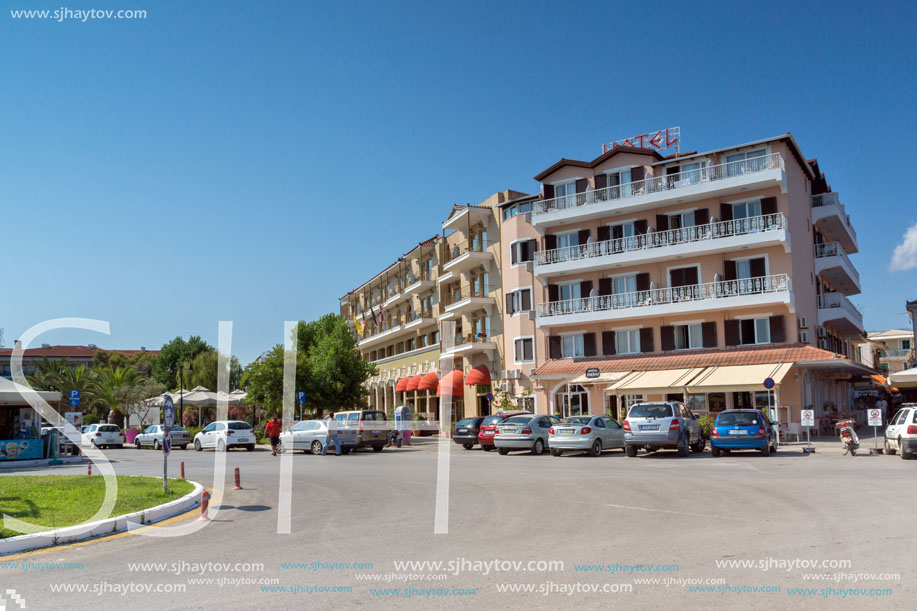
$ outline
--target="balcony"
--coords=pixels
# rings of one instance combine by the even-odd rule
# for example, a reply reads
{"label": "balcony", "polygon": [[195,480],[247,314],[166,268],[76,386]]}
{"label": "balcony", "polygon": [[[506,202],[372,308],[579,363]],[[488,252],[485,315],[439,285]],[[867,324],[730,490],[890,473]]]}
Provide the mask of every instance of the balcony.
{"label": "balcony", "polygon": [[454,346],[444,349],[443,356],[469,356],[473,354],[484,353],[491,353],[497,349],[497,344],[486,337],[466,336],[460,334],[455,336],[455,341]]}
{"label": "balcony", "polygon": [[432,312],[426,311],[420,314],[414,313],[408,316],[408,319],[403,326],[405,330],[416,330],[436,325],[437,321]]}
{"label": "balcony", "polygon": [[880,359],[905,359],[909,357],[913,352],[913,350],[907,349],[892,349],[888,350],[884,350],[880,351]]}
{"label": "balcony", "polygon": [[540,304],[536,318],[537,326],[578,325],[587,323],[613,321],[648,317],[667,316],[692,312],[726,310],[773,305],[787,305],[792,313],[794,306],[791,279],[784,274],[677,287],[660,288],[621,294],[598,296]]}
{"label": "balcony", "polygon": [[486,286],[472,288],[467,286],[459,289],[455,289],[442,304],[442,309],[443,313],[439,317],[440,321],[449,319],[466,312],[484,309],[489,316],[493,315],[493,310],[496,303],[495,298],[488,296],[490,290],[497,287],[491,287]]}
{"label": "balcony", "polygon": [[676,174],[661,176],[649,176],[642,180],[591,191],[534,202],[532,224],[538,227],[546,227],[605,217],[610,215],[647,209],[663,205],[701,200],[726,194],[778,186],[786,193],[786,178],[783,159],[778,153],[765,156],[711,166]]}
{"label": "balcony", "polygon": [[862,314],[845,296],[840,293],[835,292],[823,294],[818,297],[818,322],[821,327],[827,323],[839,331],[848,335],[861,335],[865,333]]}
{"label": "balcony", "polygon": [[711,254],[755,247],[782,245],[787,253],[791,250],[786,217],[781,213],[712,223],[689,227],[539,252],[535,253],[535,274],[542,278],[569,273],[577,273],[660,261],[702,254]]}
{"label": "balcony", "polygon": [[490,242],[477,242],[471,245],[465,244],[455,245],[446,251],[445,261],[443,267],[443,272],[459,272],[469,270],[482,265],[489,268],[494,259],[492,253],[486,249],[493,244]]}
{"label": "balcony", "polygon": [[860,280],[858,272],[848,257],[842,246],[838,241],[824,244],[815,244],[815,271],[826,279],[841,293],[845,295],[857,294],[861,292]]}
{"label": "balcony", "polygon": [[358,347],[362,349],[382,343],[386,341],[390,341],[404,330],[403,325],[397,325],[390,328],[363,339],[358,343]]}
{"label": "balcony", "polygon": [[422,279],[408,278],[407,282],[408,286],[404,289],[403,293],[407,296],[420,293],[426,290],[431,289],[435,286],[435,282],[433,280],[421,278]]}
{"label": "balcony", "polygon": [[847,254],[854,254],[858,252],[857,236],[849,217],[839,199],[838,193],[830,192],[812,196],[812,218],[813,224],[817,225],[825,237],[830,240],[839,242]]}
{"label": "balcony", "polygon": [[407,300],[410,296],[403,291],[398,287],[395,292],[382,303],[383,308],[389,308],[402,302]]}

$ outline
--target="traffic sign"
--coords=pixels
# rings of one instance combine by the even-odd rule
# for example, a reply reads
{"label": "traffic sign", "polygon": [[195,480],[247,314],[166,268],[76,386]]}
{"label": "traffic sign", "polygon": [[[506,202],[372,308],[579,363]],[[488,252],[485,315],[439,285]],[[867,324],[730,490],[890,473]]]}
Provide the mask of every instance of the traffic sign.
{"label": "traffic sign", "polygon": [[163,454],[166,456],[170,455],[171,447],[171,432],[164,432],[163,449]]}
{"label": "traffic sign", "polygon": [[174,419],[175,413],[174,404],[170,396],[166,396],[163,402],[163,425],[166,431],[170,431],[172,426],[174,425]]}
{"label": "traffic sign", "polygon": [[801,427],[814,427],[815,423],[814,410],[809,409],[801,410]]}
{"label": "traffic sign", "polygon": [[769,390],[773,389],[775,385],[775,381],[770,377],[769,377],[764,380],[764,387]]}
{"label": "traffic sign", "polygon": [[297,394],[297,404],[302,406],[305,402],[305,392],[303,391],[298,391]]}
{"label": "traffic sign", "polygon": [[876,408],[872,408],[868,410],[868,426],[882,426],[882,410]]}
{"label": "traffic sign", "polygon": [[485,396],[486,400],[489,402],[493,400],[493,394],[489,392]]}
{"label": "traffic sign", "polygon": [[600,377],[600,372],[599,368],[592,367],[585,370],[585,377],[588,379],[596,379]]}
{"label": "traffic sign", "polygon": [[69,406],[79,406],[81,399],[81,390],[69,390]]}

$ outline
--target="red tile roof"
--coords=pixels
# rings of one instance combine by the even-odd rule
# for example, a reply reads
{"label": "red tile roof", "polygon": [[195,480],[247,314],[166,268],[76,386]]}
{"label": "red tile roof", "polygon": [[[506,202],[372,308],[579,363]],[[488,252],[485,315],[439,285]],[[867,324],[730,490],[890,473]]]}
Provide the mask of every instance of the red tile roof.
{"label": "red tile roof", "polygon": [[698,350],[675,353],[657,353],[646,356],[623,356],[615,357],[553,360],[546,363],[535,371],[535,376],[562,376],[583,374],[587,368],[598,368],[600,372],[645,371],[699,367],[747,365],[776,363],[820,361],[844,358],[835,353],[803,344],[796,344],[780,347],[740,347],[722,350]]}
{"label": "red tile roof", "polygon": [[[24,351],[24,358],[81,358],[92,359],[97,350],[103,350],[107,352],[117,352],[122,353],[128,356],[132,356],[142,351],[140,350],[130,349],[126,350],[118,349],[92,348],[87,346],[69,345],[59,345],[48,348],[29,348]],[[0,358],[10,358],[13,348],[0,348]],[[161,350],[144,350],[157,356]]]}
{"label": "red tile roof", "polygon": [[562,167],[567,166],[581,167],[590,169],[594,168],[613,156],[623,153],[632,153],[649,155],[654,157],[656,161],[662,160],[663,156],[657,151],[653,149],[625,146],[616,146],[591,161],[585,161],[563,158],[535,176],[533,179],[539,182]]}

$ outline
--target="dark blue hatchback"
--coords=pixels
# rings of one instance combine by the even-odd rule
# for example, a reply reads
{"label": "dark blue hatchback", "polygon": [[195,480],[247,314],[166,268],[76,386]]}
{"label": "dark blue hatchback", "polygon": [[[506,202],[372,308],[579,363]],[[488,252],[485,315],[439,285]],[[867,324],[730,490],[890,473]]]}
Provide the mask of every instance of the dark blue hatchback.
{"label": "dark blue hatchback", "polygon": [[732,450],[757,450],[766,456],[777,451],[777,441],[773,426],[768,420],[763,413],[757,410],[728,410],[719,414],[710,437],[712,455],[717,458],[721,452],[728,452]]}

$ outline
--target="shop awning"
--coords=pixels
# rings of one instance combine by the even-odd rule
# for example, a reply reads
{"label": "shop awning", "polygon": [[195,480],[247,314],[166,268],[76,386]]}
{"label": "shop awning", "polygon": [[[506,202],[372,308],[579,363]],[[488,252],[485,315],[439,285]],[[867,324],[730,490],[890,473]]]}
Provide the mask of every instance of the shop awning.
{"label": "shop awning", "polygon": [[418,386],[422,378],[422,375],[416,375],[408,379],[405,389],[406,392],[413,392],[418,390]]}
{"label": "shop awning", "polygon": [[[30,392],[28,387],[20,385],[6,378],[0,377],[0,405],[30,406],[26,398],[26,393]],[[36,393],[40,398],[49,403],[55,403],[60,401],[62,393],[54,391],[31,391]]]}
{"label": "shop awning", "polygon": [[423,376],[417,388],[419,390],[436,390],[439,385],[439,378],[436,372],[431,371]]}
{"label": "shop awning", "polygon": [[617,382],[632,372],[626,371],[624,372],[603,372],[596,378],[588,378],[585,373],[569,381],[569,384],[584,385],[609,384]]}
{"label": "shop awning", "polygon": [[405,392],[408,383],[410,379],[409,377],[403,377],[396,383],[395,390],[397,392]]}
{"label": "shop awning", "polygon": [[464,384],[470,386],[477,385],[486,386],[491,384],[491,375],[488,368],[484,365],[480,365],[471,369],[465,379]]}
{"label": "shop awning", "polygon": [[463,397],[464,393],[463,382],[463,372],[460,370],[454,370],[445,374],[442,379],[437,394],[438,397],[444,396]]}
{"label": "shop awning", "polygon": [[917,388],[917,368],[910,369],[890,374],[888,378],[889,383],[900,389],[910,389]]}
{"label": "shop awning", "polygon": [[683,388],[705,369],[697,367],[695,368],[675,369],[648,371],[635,371],[628,375],[612,386],[609,390],[616,394],[662,394],[683,392]]}
{"label": "shop awning", "polygon": [[771,377],[778,386],[789,370],[793,367],[794,363],[775,363],[771,364],[708,367],[695,378],[687,388],[687,392],[691,394],[699,394],[711,392],[765,391],[764,380]]}

